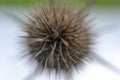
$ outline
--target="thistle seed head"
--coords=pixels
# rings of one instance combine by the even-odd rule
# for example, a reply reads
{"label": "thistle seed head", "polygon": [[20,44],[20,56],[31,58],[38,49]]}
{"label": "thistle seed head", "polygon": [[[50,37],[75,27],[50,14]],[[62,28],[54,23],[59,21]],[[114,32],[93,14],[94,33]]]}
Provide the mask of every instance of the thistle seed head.
{"label": "thistle seed head", "polygon": [[28,53],[28,55],[30,55],[32,60],[37,62],[37,70],[44,69],[50,70],[54,70],[59,73],[59,71],[63,71],[67,72],[70,71],[78,66],[82,67],[81,66],[85,63],[83,62],[88,61],[92,54],[91,47],[93,44],[92,34],[89,26],[85,20],[88,15],[89,14],[84,11],[86,10],[82,10],[82,9],[76,12],[76,10],[73,10],[65,6],[63,7],[53,4],[52,5],[48,7],[44,7],[36,11],[36,13],[33,13],[27,22],[23,22],[26,24],[23,26],[23,30],[28,34],[25,36],[23,36],[24,38],[25,43],[24,44],[26,45]]}

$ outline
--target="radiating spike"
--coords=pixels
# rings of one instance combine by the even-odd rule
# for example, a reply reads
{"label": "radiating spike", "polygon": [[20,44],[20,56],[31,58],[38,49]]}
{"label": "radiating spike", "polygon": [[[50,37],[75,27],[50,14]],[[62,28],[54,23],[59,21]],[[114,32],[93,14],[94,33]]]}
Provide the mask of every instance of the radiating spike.
{"label": "radiating spike", "polygon": [[57,62],[58,70],[60,70],[60,61],[59,63],[60,58],[60,54],[58,54]]}
{"label": "radiating spike", "polygon": [[75,59],[74,60],[70,54],[70,52],[68,51],[68,47],[66,50],[67,52],[66,52],[68,57],[75,63],[77,63],[77,61]]}
{"label": "radiating spike", "polygon": [[46,41],[43,45],[41,50],[34,55],[34,59],[35,58],[39,55],[44,51],[45,51]]}
{"label": "radiating spike", "polygon": [[53,68],[54,65],[54,56],[55,52],[54,54],[57,43],[55,42],[53,46],[49,57],[49,61],[50,61]]}
{"label": "radiating spike", "polygon": [[63,42],[65,46],[69,46],[69,43],[61,37],[60,38]]}
{"label": "radiating spike", "polygon": [[62,26],[62,22],[64,21],[64,17],[65,9],[67,8],[64,7],[61,13],[61,17],[62,16],[59,23],[58,22],[58,27],[57,25],[56,30],[58,30],[60,34]]}
{"label": "radiating spike", "polygon": [[63,55],[62,50],[61,43],[59,46],[59,50],[61,57],[67,68],[68,70],[70,68],[66,60]]}

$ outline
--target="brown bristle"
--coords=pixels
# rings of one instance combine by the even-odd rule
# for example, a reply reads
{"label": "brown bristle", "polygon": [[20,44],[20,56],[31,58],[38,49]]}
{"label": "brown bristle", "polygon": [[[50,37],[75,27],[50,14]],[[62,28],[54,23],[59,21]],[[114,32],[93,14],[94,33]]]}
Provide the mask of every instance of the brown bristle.
{"label": "brown bristle", "polygon": [[32,15],[28,22],[25,22],[24,31],[29,35],[24,36],[23,35],[25,44],[27,47],[28,55],[30,55],[32,60],[37,62],[37,70],[42,70],[40,69],[51,71],[51,70],[55,70],[58,74],[60,70],[61,71],[69,72],[70,71],[78,66],[82,67],[85,61],[89,61],[89,58],[90,60],[92,54],[91,47],[93,44],[93,36],[90,30],[90,28],[85,20],[88,15],[89,14],[84,11],[86,10],[81,10],[77,12],[74,10],[70,9],[67,7],[65,6],[63,7],[53,4],[51,6],[47,7],[44,8],[44,7],[32,14]]}

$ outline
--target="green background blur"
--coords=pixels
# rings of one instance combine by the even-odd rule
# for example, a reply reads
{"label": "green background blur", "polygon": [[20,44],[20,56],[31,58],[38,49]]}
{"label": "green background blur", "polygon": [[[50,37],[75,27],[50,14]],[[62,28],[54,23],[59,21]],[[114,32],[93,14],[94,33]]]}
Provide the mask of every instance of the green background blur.
{"label": "green background blur", "polygon": [[[0,0],[0,6],[30,6],[34,4],[34,3],[38,3],[41,4],[49,0]],[[99,7],[118,7],[119,6],[120,8],[120,0],[97,0],[97,2],[96,6]],[[79,4],[84,3],[89,1],[91,0],[77,0],[78,5]],[[76,0],[67,0],[67,1],[73,3],[71,2]],[[63,0],[59,0],[57,1],[61,1]]]}

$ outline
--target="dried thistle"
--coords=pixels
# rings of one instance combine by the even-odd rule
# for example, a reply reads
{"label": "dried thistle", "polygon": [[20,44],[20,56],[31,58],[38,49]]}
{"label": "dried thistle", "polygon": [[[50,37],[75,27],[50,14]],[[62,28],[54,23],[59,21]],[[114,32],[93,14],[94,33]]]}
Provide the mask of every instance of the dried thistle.
{"label": "dried thistle", "polygon": [[[28,55],[31,56],[31,60],[37,62],[37,66],[36,71],[46,70],[49,72],[53,70],[55,70],[57,74],[58,73],[62,71],[66,72],[68,74],[72,74],[68,72],[70,72],[74,69],[77,69],[77,67],[81,67],[80,68],[84,65],[85,61],[89,61],[91,58],[91,56],[93,53],[91,49],[93,44],[93,34],[92,34],[89,26],[85,20],[88,15],[88,14],[86,11],[86,7],[76,12],[76,10],[73,10],[65,6],[63,7],[57,5],[53,2],[51,2],[49,7],[45,7],[36,11],[36,13],[33,13],[27,22],[24,22],[23,30],[27,33],[27,35],[23,37],[25,43],[23,43],[27,48]],[[51,1],[53,0],[49,0]]]}

